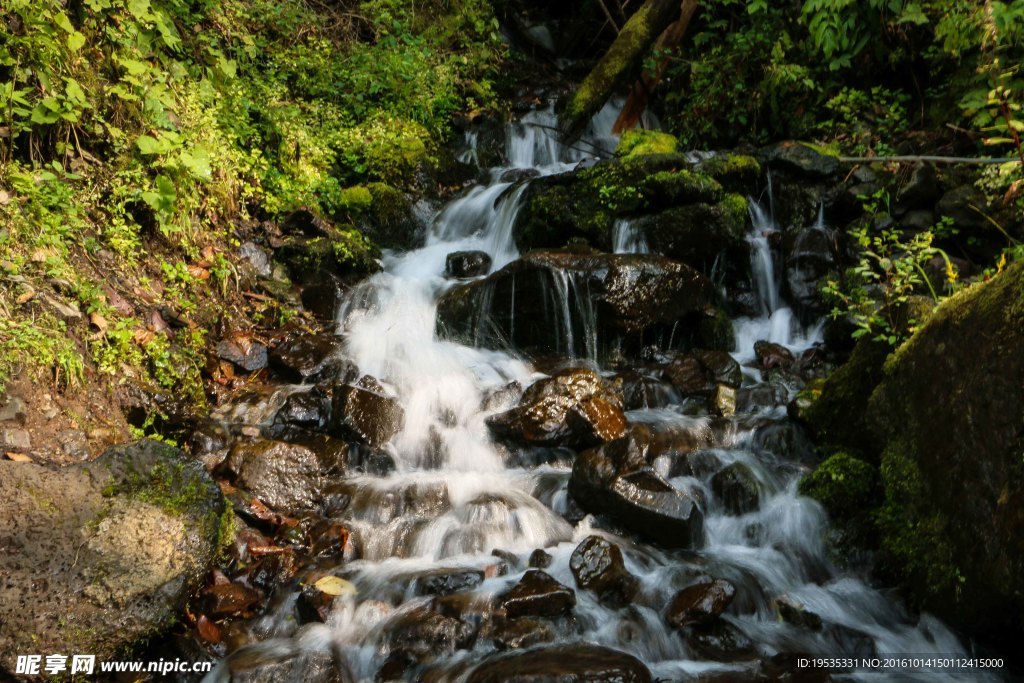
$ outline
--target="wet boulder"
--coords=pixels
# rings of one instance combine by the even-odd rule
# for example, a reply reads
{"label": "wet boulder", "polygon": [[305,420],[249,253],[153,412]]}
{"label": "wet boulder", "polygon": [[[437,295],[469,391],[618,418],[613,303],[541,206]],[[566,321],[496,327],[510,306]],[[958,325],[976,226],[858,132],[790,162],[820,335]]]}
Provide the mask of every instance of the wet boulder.
{"label": "wet boulder", "polygon": [[708,396],[713,392],[717,384],[723,384],[732,387],[739,387],[742,382],[742,371],[738,362],[727,352],[699,349],[689,353],[676,355],[663,369],[662,376],[667,380],[683,395],[699,395]]}
{"label": "wet boulder", "polygon": [[777,368],[789,368],[794,364],[795,358],[792,352],[783,345],[763,340],[755,342],[754,349],[759,365],[766,370]]}
{"label": "wet boulder", "polygon": [[625,433],[627,423],[623,411],[621,389],[590,369],[572,368],[537,382],[525,391],[518,406],[488,418],[487,423],[496,436],[536,446],[590,446],[617,439]]}
{"label": "wet boulder", "polygon": [[415,582],[414,592],[418,595],[448,595],[454,593],[471,590],[479,585],[484,579],[485,572],[481,570],[435,570],[418,577]]}
{"label": "wet boulder", "polygon": [[785,282],[788,298],[793,304],[802,321],[809,324],[829,311],[828,304],[820,292],[820,286],[830,272],[835,272],[839,266],[836,256],[835,237],[822,227],[815,225],[795,232],[794,238],[787,235],[784,254],[785,270]]}
{"label": "wet boulder", "polygon": [[666,621],[674,628],[678,628],[712,621],[724,612],[735,596],[735,587],[726,580],[716,579],[703,583],[699,583],[684,589],[674,595],[665,612]]}
{"label": "wet boulder", "polygon": [[639,589],[639,580],[626,569],[622,553],[618,546],[599,536],[589,536],[573,552],[570,559],[570,568],[579,587],[596,593],[603,604],[615,607],[622,607],[631,603]]}
{"label": "wet boulder", "polygon": [[310,312],[321,322],[331,323],[335,321],[344,302],[347,289],[342,280],[333,274],[324,272],[317,277],[302,289],[300,296],[303,307]]}
{"label": "wet boulder", "polygon": [[492,636],[495,646],[500,650],[516,650],[523,649],[546,643],[552,642],[556,636],[554,629],[547,620],[525,617],[521,618],[503,620],[495,624]]}
{"label": "wet boulder", "polygon": [[686,634],[685,640],[690,649],[702,659],[724,662],[733,662],[752,659],[757,656],[757,649],[754,643],[738,628],[725,620],[718,619],[692,626]]}
{"label": "wet boulder", "polygon": [[762,164],[770,169],[776,169],[801,176],[808,179],[819,179],[832,177],[840,171],[840,164],[836,156],[823,152],[821,148],[800,142],[787,141],[778,143],[759,150],[758,157]]}
{"label": "wet boulder", "polygon": [[614,221],[692,204],[717,204],[724,194],[721,185],[709,176],[692,170],[692,166],[682,154],[648,154],[598,162],[585,169],[536,179],[526,189],[521,210],[513,227],[513,236],[520,251],[524,252],[530,249],[560,247],[574,240],[583,240],[600,249],[611,251]]}
{"label": "wet boulder", "polygon": [[562,584],[545,572],[538,569],[531,569],[526,572],[521,580],[499,598],[499,603],[510,618],[528,617],[556,617],[567,613],[575,607],[576,603],[575,591]]}
{"label": "wet boulder", "polygon": [[711,479],[711,487],[715,496],[729,513],[733,515],[741,515],[755,510],[759,507],[760,485],[750,466],[740,462],[734,462],[716,473]]}
{"label": "wet boulder", "polygon": [[212,563],[225,529],[220,522],[226,506],[218,488],[197,463],[188,461],[178,449],[145,440],[108,449],[98,460],[54,470],[32,464],[0,461],[0,492],[6,511],[0,518],[0,571],[5,587],[0,593],[0,678],[11,681],[18,653],[89,653],[108,660],[171,624]]}
{"label": "wet boulder", "polygon": [[229,475],[238,486],[250,492],[272,508],[281,510],[308,509],[316,507],[320,500],[325,478],[328,474],[343,472],[346,467],[347,450],[339,452],[334,449],[319,451],[302,444],[260,439],[248,441],[239,441],[232,448],[227,458],[221,466],[221,471]]}
{"label": "wet boulder", "polygon": [[331,400],[327,393],[318,387],[316,387],[307,392],[300,392],[290,395],[275,415],[272,429],[279,432],[291,427],[317,432],[324,430],[330,421]]}
{"label": "wet boulder", "polygon": [[217,355],[220,360],[229,362],[247,372],[252,372],[265,368],[268,363],[268,351],[265,345],[244,335],[235,335],[217,342],[216,351]]}
{"label": "wet boulder", "polygon": [[601,359],[624,345],[624,351],[637,351],[646,344],[685,344],[699,337],[702,320],[716,312],[712,306],[714,291],[710,281],[693,268],[661,256],[633,254],[576,253],[569,251],[533,251],[484,279],[453,287],[441,299],[437,308],[440,335],[482,347],[503,348],[510,346],[536,356],[558,354]]}
{"label": "wet boulder", "polygon": [[645,449],[631,433],[622,438],[582,453],[576,458],[568,485],[570,496],[587,512],[606,516],[629,530],[667,547],[686,548],[700,547],[703,543],[703,512],[698,503],[691,495],[672,486],[646,463]]}
{"label": "wet boulder", "polygon": [[396,614],[385,627],[388,645],[392,650],[406,653],[417,661],[429,660],[445,654],[450,654],[471,644],[475,634],[474,629],[469,625],[455,618],[441,614],[423,605]]}
{"label": "wet boulder", "polygon": [[446,258],[446,266],[445,275],[450,278],[465,279],[486,275],[490,270],[492,259],[485,251],[460,251],[449,254]]}
{"label": "wet boulder", "polygon": [[379,448],[385,445],[403,428],[405,419],[404,410],[395,398],[390,396],[382,384],[369,375],[361,377],[357,383],[337,386],[334,391],[331,425],[331,432],[339,436],[355,438],[374,448]]}
{"label": "wet boulder", "polygon": [[468,676],[467,683],[650,683],[653,677],[644,664],[631,655],[612,649],[586,643],[576,643],[551,646],[546,646],[489,658],[473,670]]}
{"label": "wet boulder", "polygon": [[644,238],[653,251],[695,267],[709,273],[719,255],[724,255],[731,260],[743,262],[749,257],[749,244],[746,239],[749,229],[749,218],[746,199],[742,195],[732,194],[715,204],[698,203],[681,206],[655,214],[644,215],[634,220],[633,225]]}
{"label": "wet boulder", "polygon": [[270,362],[273,368],[284,380],[299,384],[308,384],[333,381],[346,381],[357,373],[354,365],[345,355],[343,338],[332,334],[306,335],[285,341],[277,345],[270,354]]}

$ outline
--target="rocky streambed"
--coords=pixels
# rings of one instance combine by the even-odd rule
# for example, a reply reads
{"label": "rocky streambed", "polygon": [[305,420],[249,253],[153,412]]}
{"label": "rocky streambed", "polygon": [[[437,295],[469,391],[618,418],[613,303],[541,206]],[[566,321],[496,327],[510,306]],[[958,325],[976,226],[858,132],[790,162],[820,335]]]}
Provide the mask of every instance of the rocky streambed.
{"label": "rocky streambed", "polygon": [[[241,370],[269,367],[273,381],[223,404],[191,435],[191,462],[150,442],[128,447],[132,471],[105,480],[104,461],[64,473],[81,543],[50,555],[57,574],[73,574],[88,606],[67,611],[68,628],[86,629],[113,614],[138,614],[150,631],[162,627],[201,578],[205,581],[184,611],[184,624],[152,646],[150,654],[213,663],[208,683],[272,681],[701,681],[830,680],[829,673],[800,670],[797,659],[811,655],[964,654],[964,645],[945,624],[839,567],[827,545],[829,525],[822,506],[798,493],[798,483],[819,460],[795,399],[832,369],[812,284],[842,259],[816,202],[782,208],[754,158],[660,154],[594,163],[552,139],[553,114],[543,109],[508,127],[504,164],[432,217],[420,248],[385,252],[382,271],[344,293],[314,283],[302,297],[335,322],[329,333],[297,335],[268,349],[242,344],[218,349]],[[57,474],[20,471],[7,493],[36,515],[66,506],[39,498]],[[820,160],[791,150],[777,152],[776,162],[814,178]],[[29,592],[37,589],[10,546],[6,576]],[[117,642],[104,635],[96,644],[112,654],[147,630],[126,624]],[[588,133],[588,149],[610,149],[605,112]],[[958,680],[955,674],[909,670],[899,680]],[[221,490],[193,500],[180,492],[211,485],[211,475]],[[870,672],[840,672],[834,680],[880,680]],[[200,578],[220,542],[220,569]],[[776,222],[784,213],[798,227],[783,234]],[[58,620],[55,607],[22,616]],[[128,534],[162,543],[125,546]],[[109,556],[123,564],[98,567]]]}

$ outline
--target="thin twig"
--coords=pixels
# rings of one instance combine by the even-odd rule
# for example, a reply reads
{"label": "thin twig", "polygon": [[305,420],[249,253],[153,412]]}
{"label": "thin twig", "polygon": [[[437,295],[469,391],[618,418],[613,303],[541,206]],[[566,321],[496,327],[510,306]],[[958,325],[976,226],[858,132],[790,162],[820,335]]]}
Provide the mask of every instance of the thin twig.
{"label": "thin twig", "polygon": [[857,157],[836,157],[839,162],[846,163],[902,162],[922,162],[964,164],[976,164],[980,165],[987,164],[1005,163],[1019,161],[1016,157],[993,158],[940,156],[922,155],[901,155],[899,156]]}

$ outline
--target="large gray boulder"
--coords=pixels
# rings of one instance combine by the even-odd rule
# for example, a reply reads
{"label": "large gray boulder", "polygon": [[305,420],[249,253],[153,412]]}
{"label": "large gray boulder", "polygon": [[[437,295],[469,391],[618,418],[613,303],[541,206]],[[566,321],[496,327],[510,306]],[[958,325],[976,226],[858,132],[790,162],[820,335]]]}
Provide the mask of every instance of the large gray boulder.
{"label": "large gray boulder", "polygon": [[179,450],[147,439],[112,448],[94,462],[57,469],[0,460],[0,497],[6,506],[0,520],[0,576],[4,582],[0,597],[0,678],[6,680],[14,674],[17,654],[88,653],[100,660],[113,657],[133,644],[169,626],[214,559],[224,529],[225,504],[219,489],[197,463],[186,461]]}

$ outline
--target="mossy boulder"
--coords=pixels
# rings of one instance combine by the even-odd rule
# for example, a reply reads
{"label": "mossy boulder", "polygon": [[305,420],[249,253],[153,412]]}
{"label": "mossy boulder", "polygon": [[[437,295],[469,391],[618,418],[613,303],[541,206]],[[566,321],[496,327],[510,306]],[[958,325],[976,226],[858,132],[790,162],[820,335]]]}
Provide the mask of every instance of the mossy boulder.
{"label": "mossy boulder", "polygon": [[337,276],[346,282],[356,281],[379,270],[380,266],[377,260],[381,254],[379,248],[357,229],[342,230],[332,229],[328,235],[312,237],[297,235],[286,238],[275,254],[275,258],[285,265],[291,278],[300,282],[309,282],[323,272]]}
{"label": "mossy boulder", "polygon": [[413,203],[408,196],[393,186],[380,182],[368,184],[365,188],[370,200],[354,218],[355,224],[370,241],[383,249],[410,250],[422,243],[424,236],[424,227],[416,216]]}
{"label": "mossy boulder", "polygon": [[205,575],[229,529],[232,516],[218,488],[197,462],[188,461],[178,449],[145,440],[111,448],[96,461],[55,470],[31,464],[0,461],[0,493],[5,503],[5,514],[0,517],[0,575],[4,576],[5,590],[0,591],[0,678],[12,676],[17,653],[90,653],[101,659],[115,658],[140,640],[157,633],[173,623],[185,601]]}
{"label": "mossy boulder", "polygon": [[577,240],[605,251],[612,250],[615,225],[620,220],[638,221],[655,250],[698,267],[709,263],[722,250],[742,251],[748,226],[746,202],[742,195],[725,193],[721,184],[709,175],[696,171],[682,154],[652,154],[602,162],[586,169],[537,179],[531,182],[514,228],[514,237],[521,252],[536,248],[558,248]]}
{"label": "mossy boulder", "polygon": [[623,133],[616,149],[616,154],[621,157],[640,156],[655,154],[670,154],[678,152],[679,142],[675,136],[665,132],[641,129],[631,129]]}
{"label": "mossy boulder", "polygon": [[709,176],[723,186],[727,191],[744,194],[749,194],[755,192],[762,175],[761,165],[756,158],[746,155],[725,153],[715,155],[697,164],[695,170]]}
{"label": "mossy boulder", "polygon": [[881,521],[883,545],[919,603],[974,635],[997,643],[1016,644],[1024,633],[1024,457],[1024,293],[1024,263],[1017,263],[987,283],[977,284],[944,302],[927,322],[885,363],[884,378],[869,403],[869,419],[883,445],[881,469],[886,498]]}
{"label": "mossy boulder", "polygon": [[820,388],[800,393],[798,407],[798,417],[808,425],[815,434],[819,443],[839,448],[851,448],[866,454],[878,454],[878,444],[866,418],[868,402],[872,393],[882,379],[884,362],[891,349],[888,344],[863,338],[856,345],[848,361],[829,376]]}
{"label": "mossy boulder", "polygon": [[833,454],[823,462],[809,475],[801,481],[799,489],[801,494],[816,500],[827,510],[835,534],[833,541],[839,557],[847,560],[864,549],[874,547],[877,542],[874,514],[880,499],[879,475],[876,467],[848,453],[840,451]]}
{"label": "mossy boulder", "polygon": [[635,225],[654,251],[709,272],[718,254],[725,253],[732,256],[732,261],[745,264],[749,251],[745,237],[749,230],[749,222],[746,199],[738,194],[729,194],[716,203],[698,203],[684,204],[659,213],[642,217],[636,220]]}

